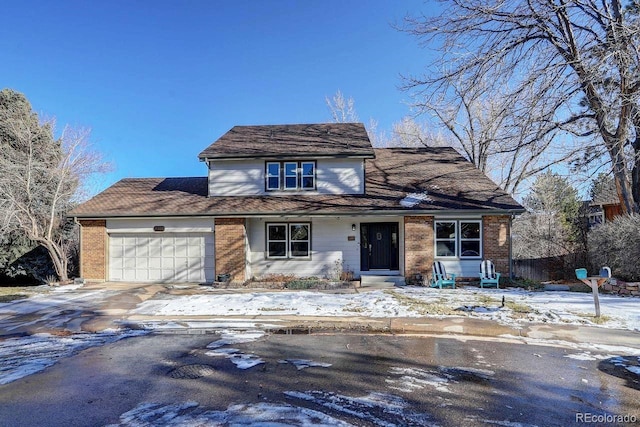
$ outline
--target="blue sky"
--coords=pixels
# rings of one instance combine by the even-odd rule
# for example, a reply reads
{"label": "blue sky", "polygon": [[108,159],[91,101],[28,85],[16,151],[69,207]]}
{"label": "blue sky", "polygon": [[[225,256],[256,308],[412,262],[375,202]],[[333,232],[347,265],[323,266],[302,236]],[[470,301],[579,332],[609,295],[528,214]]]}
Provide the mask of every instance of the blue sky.
{"label": "blue sky", "polygon": [[377,119],[381,130],[389,129],[392,123],[409,113],[408,95],[398,89],[401,74],[419,74],[428,61],[428,52],[418,46],[417,40],[392,28],[392,23],[401,21],[406,14],[430,13],[435,5],[414,0],[230,1],[22,1],[4,2],[0,30],[0,85],[24,93],[40,115],[57,117],[58,128],[65,124],[92,128],[92,142],[115,167],[99,186],[103,188],[123,177],[205,176],[205,166],[197,160],[198,153],[234,125],[321,122],[331,119],[324,100],[340,89],[345,95],[354,97],[361,122]]}

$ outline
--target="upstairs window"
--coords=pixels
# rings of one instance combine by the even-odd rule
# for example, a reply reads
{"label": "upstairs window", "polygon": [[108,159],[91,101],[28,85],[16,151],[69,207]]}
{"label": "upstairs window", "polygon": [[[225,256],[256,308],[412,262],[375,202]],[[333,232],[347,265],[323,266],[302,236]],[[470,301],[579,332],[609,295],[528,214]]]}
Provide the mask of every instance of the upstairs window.
{"label": "upstairs window", "polygon": [[481,221],[473,220],[462,220],[458,221],[435,221],[435,256],[441,258],[480,258],[482,254],[481,251]]}
{"label": "upstairs window", "polygon": [[298,188],[298,162],[285,162],[284,165],[284,188],[288,190],[294,190]]}
{"label": "upstairs window", "polygon": [[266,184],[265,182],[266,191],[273,191],[284,190],[288,191],[295,190],[314,190],[316,187],[316,163],[313,161],[288,161],[284,162],[266,162]]}
{"label": "upstairs window", "polygon": [[315,162],[301,162],[301,188],[307,190],[311,190],[315,189]]}
{"label": "upstairs window", "polygon": [[280,189],[280,162],[268,162],[266,168],[266,190],[276,190]]}

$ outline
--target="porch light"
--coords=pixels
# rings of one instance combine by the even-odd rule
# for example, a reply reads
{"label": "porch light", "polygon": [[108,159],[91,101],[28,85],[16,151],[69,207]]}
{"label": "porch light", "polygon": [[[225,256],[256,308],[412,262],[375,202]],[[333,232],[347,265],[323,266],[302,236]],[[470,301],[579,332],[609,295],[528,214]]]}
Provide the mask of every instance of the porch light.
{"label": "porch light", "polygon": [[352,224],[351,227],[352,231],[356,231],[356,224]]}

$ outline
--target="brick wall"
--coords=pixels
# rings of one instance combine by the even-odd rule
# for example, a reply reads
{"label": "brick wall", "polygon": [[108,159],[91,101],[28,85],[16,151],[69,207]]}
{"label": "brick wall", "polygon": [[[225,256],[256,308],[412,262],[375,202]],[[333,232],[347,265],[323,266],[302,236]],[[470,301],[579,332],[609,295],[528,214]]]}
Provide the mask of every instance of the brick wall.
{"label": "brick wall", "polygon": [[405,255],[405,270],[404,274],[407,279],[412,279],[417,273],[421,274],[425,277],[429,274],[434,258],[434,236],[433,234],[434,220],[433,216],[404,216],[404,223]]}
{"label": "brick wall", "polygon": [[510,273],[509,267],[510,267],[509,259],[510,249],[510,217],[506,215],[494,216],[483,216],[483,243],[484,259],[490,259],[494,264],[497,272],[501,273],[503,277],[509,277]]}
{"label": "brick wall", "polygon": [[80,274],[81,277],[87,280],[97,280],[102,281],[106,280],[107,256],[107,245],[106,220],[80,220],[81,232]]}
{"label": "brick wall", "polygon": [[245,239],[246,235],[245,218],[215,218],[215,264],[216,276],[219,274],[230,274],[233,282],[244,282],[246,279],[245,275],[246,267],[246,248]]}

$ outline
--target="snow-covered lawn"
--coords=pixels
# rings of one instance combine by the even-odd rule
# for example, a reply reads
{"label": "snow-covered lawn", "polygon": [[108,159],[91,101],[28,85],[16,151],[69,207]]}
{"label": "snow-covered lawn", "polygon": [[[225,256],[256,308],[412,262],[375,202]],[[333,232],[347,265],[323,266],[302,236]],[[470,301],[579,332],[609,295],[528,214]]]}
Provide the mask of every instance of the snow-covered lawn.
{"label": "snow-covered lawn", "polygon": [[[268,292],[190,295],[148,300],[142,303],[134,310],[134,314],[170,316],[229,316],[238,315],[255,316],[259,315],[280,316],[289,315],[312,316],[350,316],[383,318],[398,317],[421,317],[463,316],[490,320],[516,327],[527,322],[561,324],[583,324],[622,329],[640,330],[640,298],[600,295],[602,317],[598,322],[594,317],[594,304],[592,293],[560,292],[532,292],[521,289],[480,289],[476,288],[438,289],[415,287],[406,287],[384,290],[369,291],[353,294],[339,294],[306,291],[288,292]],[[503,296],[505,303],[502,307]]]}

